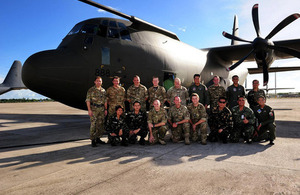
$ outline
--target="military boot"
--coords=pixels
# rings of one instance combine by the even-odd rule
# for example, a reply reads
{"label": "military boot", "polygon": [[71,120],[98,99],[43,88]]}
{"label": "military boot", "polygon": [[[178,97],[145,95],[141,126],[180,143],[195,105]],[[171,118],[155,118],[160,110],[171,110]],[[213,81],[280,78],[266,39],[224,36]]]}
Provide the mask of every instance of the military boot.
{"label": "military boot", "polygon": [[91,146],[93,147],[97,147],[96,142],[96,140],[91,140]]}
{"label": "military boot", "polygon": [[166,142],[162,139],[160,139],[158,140],[161,145],[166,145]]}
{"label": "military boot", "polygon": [[107,144],[99,138],[97,138],[96,141],[96,143],[101,144]]}
{"label": "military boot", "polygon": [[185,145],[190,145],[189,133],[187,133],[183,136],[185,136]]}

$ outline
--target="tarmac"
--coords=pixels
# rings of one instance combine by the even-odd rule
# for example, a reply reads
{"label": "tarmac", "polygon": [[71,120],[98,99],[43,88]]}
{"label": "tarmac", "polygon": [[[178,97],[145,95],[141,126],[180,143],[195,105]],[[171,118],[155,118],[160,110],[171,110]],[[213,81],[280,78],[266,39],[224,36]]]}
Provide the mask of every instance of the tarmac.
{"label": "tarmac", "polygon": [[[89,139],[89,118],[86,111],[74,109],[56,102],[20,103],[6,103],[0,104],[0,194],[119,194],[295,194],[300,195],[300,99],[268,99],[267,103],[275,110],[277,129],[277,137],[275,141],[275,145],[271,146],[266,142],[247,144],[241,142],[235,144],[209,143],[205,146],[197,143],[187,146],[182,143],[174,144],[167,140],[167,146],[159,145],[131,145],[127,147],[119,146],[113,147],[108,144],[92,148]],[[106,136],[103,140],[107,141]]]}

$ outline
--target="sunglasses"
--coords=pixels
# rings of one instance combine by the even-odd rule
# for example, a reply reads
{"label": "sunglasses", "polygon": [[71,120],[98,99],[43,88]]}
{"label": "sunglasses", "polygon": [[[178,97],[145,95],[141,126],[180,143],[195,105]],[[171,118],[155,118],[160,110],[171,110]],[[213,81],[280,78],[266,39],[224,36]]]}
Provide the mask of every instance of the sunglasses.
{"label": "sunglasses", "polygon": [[227,103],[224,101],[219,101],[219,103]]}

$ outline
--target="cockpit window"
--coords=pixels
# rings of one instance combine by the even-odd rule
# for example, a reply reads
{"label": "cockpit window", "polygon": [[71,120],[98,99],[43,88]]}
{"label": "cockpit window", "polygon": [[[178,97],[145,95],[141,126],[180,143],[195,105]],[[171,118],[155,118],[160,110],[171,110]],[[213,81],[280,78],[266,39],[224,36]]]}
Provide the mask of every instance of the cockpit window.
{"label": "cockpit window", "polygon": [[86,24],[86,26],[85,24],[81,30],[81,33],[86,34],[96,34],[98,30],[98,25],[90,24]]}
{"label": "cockpit window", "polygon": [[80,24],[75,25],[73,28],[68,34],[69,35],[77,34],[79,32],[83,25],[83,23],[78,23]]}
{"label": "cockpit window", "polygon": [[102,23],[102,25],[107,26],[108,26],[108,20],[103,20]]}
{"label": "cockpit window", "polygon": [[117,25],[116,21],[110,21],[109,24],[110,27],[116,27],[117,29]]}

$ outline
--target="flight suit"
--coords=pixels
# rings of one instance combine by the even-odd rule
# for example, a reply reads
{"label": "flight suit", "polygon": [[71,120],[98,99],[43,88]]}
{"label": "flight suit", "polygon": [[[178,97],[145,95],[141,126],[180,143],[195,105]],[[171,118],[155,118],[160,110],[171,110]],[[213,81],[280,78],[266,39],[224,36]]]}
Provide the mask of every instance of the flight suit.
{"label": "flight suit", "polygon": [[107,89],[107,95],[109,107],[109,116],[113,115],[115,112],[115,108],[117,105],[121,105],[124,109],[125,93],[125,89],[123,87],[119,86],[116,88],[113,86],[112,86]]}
{"label": "flight suit", "polygon": [[101,89],[100,90],[95,87],[97,86],[94,86],[90,88],[87,93],[86,100],[90,102],[92,113],[93,111],[93,116],[90,117],[91,126],[90,127],[90,138],[91,140],[95,140],[98,138],[102,137],[104,131],[105,109],[104,105],[106,101],[106,93],[105,89],[101,87]]}
{"label": "flight suit", "polygon": [[[243,110],[240,111],[239,106],[236,106],[232,108],[233,121],[234,123],[233,130],[230,136],[231,141],[234,142],[238,142],[241,136],[243,137],[245,141],[249,141],[250,138],[252,138],[254,132],[255,116],[252,110],[249,108],[245,106],[244,106]],[[244,120],[245,117],[249,122],[248,124],[244,124],[243,120]]]}
{"label": "flight suit", "polygon": [[153,86],[148,89],[148,94],[150,106],[150,111],[153,107],[153,103],[155,100],[159,100],[161,104],[161,107],[163,107],[164,103],[167,99],[167,96],[165,88],[161,86],[155,87],[154,88]]}
{"label": "flight suit", "polygon": [[145,102],[148,97],[147,88],[143,85],[141,84],[137,87],[136,87],[133,85],[128,88],[127,93],[127,99],[130,100],[130,108],[131,112],[133,109],[133,105],[134,101],[139,101],[141,104],[141,109],[142,111],[146,111],[146,102]]}
{"label": "flight suit", "polygon": [[210,101],[209,100],[208,90],[206,86],[200,83],[200,85],[198,86],[194,84],[189,87],[189,95],[190,97],[192,93],[194,93],[198,94],[199,98],[199,102],[205,106],[205,105],[209,105]]}
{"label": "flight suit", "polygon": [[239,85],[236,87],[233,85],[232,85],[228,87],[226,91],[227,98],[229,107],[229,109],[232,109],[233,107],[238,105],[237,101],[239,96],[245,96],[245,91],[243,86]]}
{"label": "flight suit", "polygon": [[[221,110],[219,110],[219,107],[215,107],[217,108],[210,109],[209,118],[208,123],[210,128],[209,141],[213,142],[218,141],[218,139],[222,140],[224,142],[222,143],[227,143],[227,140],[229,135],[231,131],[233,126],[232,115],[231,111],[226,107],[225,107]],[[219,129],[220,129],[224,130],[220,133],[219,134]]]}
{"label": "flight suit", "polygon": [[137,114],[136,115],[134,111],[133,112],[129,112],[126,117],[126,123],[128,127],[129,131],[132,131],[140,128],[140,131],[136,134],[129,135],[129,142],[133,144],[135,143],[138,135],[140,136],[140,144],[144,145],[145,139],[143,139],[147,136],[148,130],[147,121],[147,117],[146,112],[141,111]]}
{"label": "flight suit", "polygon": [[[161,123],[161,122],[166,124],[167,122],[167,113],[165,109],[164,108],[160,108],[159,112],[158,110],[157,112],[154,108],[149,111],[147,122],[149,125],[149,123],[153,124],[157,124]],[[162,126],[158,127],[153,127],[152,130],[152,134],[154,138],[154,143],[157,143],[159,139],[163,141],[167,131],[167,126],[165,125]]]}
{"label": "flight suit", "polygon": [[247,95],[247,100],[249,104],[249,106],[253,111],[256,105],[257,106],[258,106],[257,99],[258,101],[258,97],[263,96],[266,98],[266,96],[264,90],[259,89],[258,91],[250,90]]}
{"label": "flight suit", "polygon": [[[171,107],[168,113],[168,120],[169,120],[173,123],[179,122],[183,120],[190,120],[190,115],[186,106],[182,105],[178,108],[177,109],[175,105]],[[172,138],[173,142],[178,142],[183,137],[187,139],[188,138],[189,140],[190,132],[190,126],[189,122],[185,122],[187,123],[179,124],[178,124],[176,128],[171,127],[172,133]]]}
{"label": "flight suit", "polygon": [[185,106],[186,106],[186,102],[189,98],[189,95],[187,89],[183,86],[182,86],[179,88],[178,89],[174,86],[172,87],[167,91],[167,95],[168,99],[170,102],[171,106],[175,105],[174,104],[174,99],[176,96],[180,97],[181,101],[181,104]]}
{"label": "flight suit", "polygon": [[211,85],[208,89],[209,98],[210,102],[210,107],[211,109],[215,109],[218,105],[218,101],[219,97],[226,97],[226,92],[223,86],[217,86]]}
{"label": "flight suit", "polygon": [[207,115],[205,107],[200,102],[196,108],[192,103],[187,106],[190,115],[190,119],[193,124],[197,123],[200,120],[204,120],[206,121],[196,126],[196,130],[194,132],[192,126],[191,127],[191,137],[192,141],[200,141],[201,139],[201,143],[205,144],[207,139]]}
{"label": "flight suit", "polygon": [[270,141],[271,141],[275,140],[276,136],[275,132],[276,128],[275,121],[275,115],[273,109],[269,106],[265,105],[262,109],[259,105],[254,108],[254,113],[258,121],[258,125],[261,124],[259,131],[257,131],[257,136],[255,135],[253,139],[255,140],[253,141],[257,141],[270,139]]}

